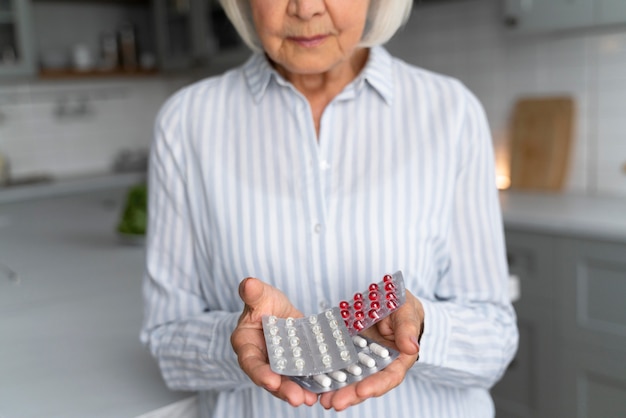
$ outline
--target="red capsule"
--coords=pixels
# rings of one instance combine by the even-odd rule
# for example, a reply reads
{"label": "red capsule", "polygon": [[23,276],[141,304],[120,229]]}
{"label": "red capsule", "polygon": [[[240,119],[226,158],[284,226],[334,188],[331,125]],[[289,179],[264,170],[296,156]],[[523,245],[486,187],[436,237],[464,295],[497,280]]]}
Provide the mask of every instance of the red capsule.
{"label": "red capsule", "polygon": [[377,291],[379,288],[378,284],[374,283],[373,283],[369,285],[369,289],[372,293],[372,291]]}
{"label": "red capsule", "polygon": [[395,286],[392,282],[388,282],[387,284],[386,282],[384,289],[388,292],[395,290]]}
{"label": "red capsule", "polygon": [[362,301],[358,301],[354,303],[354,309],[358,311],[358,310],[362,310],[363,304],[363,302]]}
{"label": "red capsule", "polygon": [[386,283],[393,281],[393,280],[392,276],[387,274],[383,277],[383,281]]}
{"label": "red capsule", "polygon": [[339,307],[343,310],[349,309],[350,305],[347,301],[342,301],[339,303]]}
{"label": "red capsule", "polygon": [[394,300],[388,300],[387,303],[387,307],[391,310],[393,310],[397,308],[398,306],[397,302]]}
{"label": "red capsule", "polygon": [[379,299],[379,295],[377,291],[371,291],[368,296],[369,300],[371,301],[375,301]]}
{"label": "red capsule", "polygon": [[364,324],[360,321],[355,321],[353,325],[356,330],[359,331],[363,330],[364,328]]}
{"label": "red capsule", "polygon": [[362,301],[363,299],[363,295],[360,293],[356,293],[353,298],[356,301]]}
{"label": "red capsule", "polygon": [[368,312],[368,316],[372,319],[376,320],[380,318],[380,316],[377,310],[373,309],[372,309]]}
{"label": "red capsule", "polygon": [[360,321],[364,319],[364,312],[359,310],[354,312],[354,318],[358,321]]}
{"label": "red capsule", "polygon": [[396,294],[394,292],[390,292],[386,294],[386,299],[389,300],[396,300],[397,298]]}
{"label": "red capsule", "polygon": [[347,310],[341,310],[341,315],[343,319],[346,319],[350,317],[350,312]]}
{"label": "red capsule", "polygon": [[373,301],[372,303],[371,301],[370,307],[371,309],[376,310],[380,309],[380,303],[377,301]]}

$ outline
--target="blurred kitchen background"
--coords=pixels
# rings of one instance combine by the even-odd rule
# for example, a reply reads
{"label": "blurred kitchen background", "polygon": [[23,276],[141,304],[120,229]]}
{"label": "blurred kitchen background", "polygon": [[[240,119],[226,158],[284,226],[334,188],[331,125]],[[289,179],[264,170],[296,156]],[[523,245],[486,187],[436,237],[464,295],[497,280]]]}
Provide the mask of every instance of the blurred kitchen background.
{"label": "blurred kitchen background", "polygon": [[[235,66],[249,56],[215,0],[0,0],[0,335],[19,336],[4,339],[0,361],[0,416],[135,416],[176,401],[188,402],[187,395],[166,391],[155,367],[138,343],[142,258],[141,239],[129,246],[116,239],[115,228],[121,216],[128,188],[143,182],[155,115],[168,96],[184,85]],[[387,45],[388,50],[410,63],[460,79],[483,103],[492,132],[506,237],[512,297],[519,317],[520,349],[504,378],[493,390],[498,417],[570,417],[609,418],[626,416],[626,66],[626,0],[416,0],[411,20]],[[106,344],[99,344],[91,323],[105,324]],[[99,376],[97,385],[86,376]]]}
{"label": "blurred kitchen background", "polygon": [[[189,81],[217,73],[246,59],[248,53],[231,30],[216,0],[65,0],[0,0],[0,152],[10,164],[10,175],[14,182],[45,177],[59,178],[105,173],[125,156],[136,157],[149,146],[154,115],[167,96]],[[409,62],[459,78],[476,94],[485,106],[494,137],[500,175],[509,174],[509,123],[515,100],[528,96],[570,96],[575,103],[574,129],[564,190],[585,194],[626,196],[626,142],[622,107],[626,94],[626,2],[615,0],[435,0],[418,0],[410,23],[387,45],[391,51]]]}

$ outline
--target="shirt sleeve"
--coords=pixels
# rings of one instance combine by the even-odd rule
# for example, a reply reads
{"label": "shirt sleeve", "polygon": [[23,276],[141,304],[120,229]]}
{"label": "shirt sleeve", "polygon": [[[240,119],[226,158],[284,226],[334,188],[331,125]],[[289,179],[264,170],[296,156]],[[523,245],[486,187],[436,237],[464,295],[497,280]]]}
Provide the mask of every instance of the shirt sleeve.
{"label": "shirt sleeve", "polygon": [[441,384],[458,387],[478,386],[489,389],[500,379],[517,350],[518,336],[515,313],[509,298],[508,270],[506,260],[502,221],[495,180],[493,149],[490,132],[482,107],[472,94],[464,90],[466,105],[464,114],[460,118],[456,160],[458,165],[447,245],[449,249],[449,264],[442,272],[431,295],[417,295],[424,307],[424,327],[420,349],[420,357],[411,372],[414,376]]}
{"label": "shirt sleeve", "polygon": [[143,281],[144,319],[140,338],[157,362],[167,386],[175,390],[226,390],[253,384],[240,368],[235,354],[230,344],[230,336],[237,324],[239,312],[210,311],[203,296],[193,251],[194,235],[188,209],[188,200],[185,170],[184,129],[181,119],[181,92],[166,103],[159,114],[155,128],[155,137],[151,150],[148,183],[149,196],[146,264]]}

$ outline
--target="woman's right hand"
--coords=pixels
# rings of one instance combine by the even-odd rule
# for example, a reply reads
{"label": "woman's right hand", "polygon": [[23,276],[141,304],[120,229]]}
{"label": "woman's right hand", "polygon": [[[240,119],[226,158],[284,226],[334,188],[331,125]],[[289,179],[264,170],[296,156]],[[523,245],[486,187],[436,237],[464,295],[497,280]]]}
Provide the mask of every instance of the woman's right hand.
{"label": "woman's right hand", "polygon": [[317,394],[306,390],[287,377],[273,372],[270,368],[262,325],[262,315],[274,315],[280,318],[295,317],[303,317],[302,313],[296,309],[282,292],[256,278],[246,278],[240,283],[239,294],[245,305],[237,326],[231,336],[231,343],[238,358],[239,365],[255,384],[264,388],[277,397],[286,401],[293,406],[299,406],[303,404],[310,406],[316,403],[318,398]]}

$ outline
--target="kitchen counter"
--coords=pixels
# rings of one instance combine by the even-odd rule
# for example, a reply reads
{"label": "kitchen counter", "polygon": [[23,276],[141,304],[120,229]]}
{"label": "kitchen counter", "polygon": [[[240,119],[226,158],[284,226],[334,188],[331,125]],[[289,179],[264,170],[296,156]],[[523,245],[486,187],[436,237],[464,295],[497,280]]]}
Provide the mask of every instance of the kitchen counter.
{"label": "kitchen counter", "polygon": [[559,235],[576,236],[584,238],[591,238],[621,242],[626,242],[626,198],[612,197],[594,197],[570,194],[527,193],[506,191],[500,193],[500,200],[503,213],[503,219],[506,227],[543,232],[555,233]]}
{"label": "kitchen counter", "polygon": [[190,397],[191,393],[173,392],[165,387],[155,362],[137,340],[142,316],[141,284],[144,248],[122,245],[114,232],[125,197],[126,187],[110,188],[101,183],[94,192],[70,193],[65,188],[59,196],[34,199],[16,200],[0,204],[0,261],[18,275],[9,281],[6,268],[0,267],[0,418],[58,417],[135,417]]}

